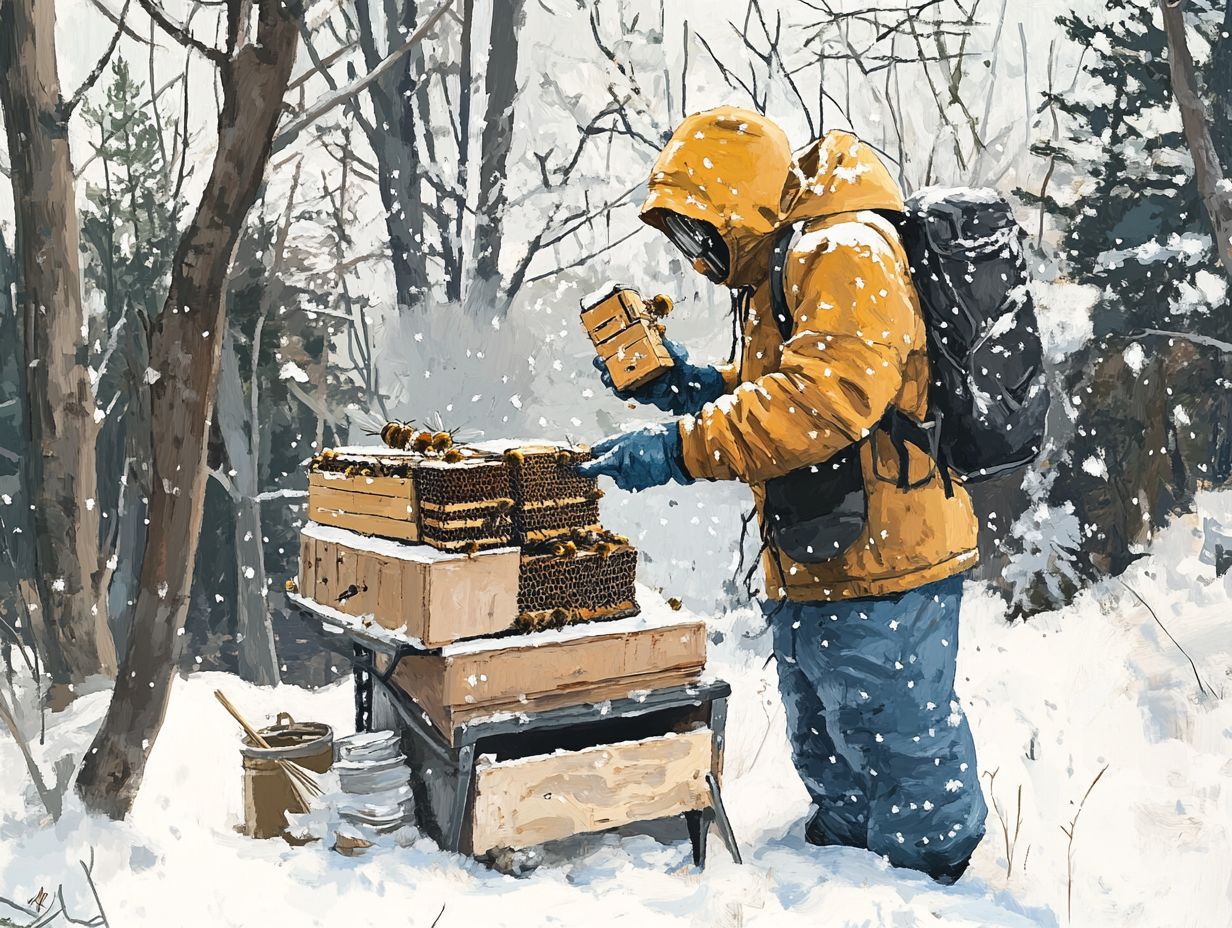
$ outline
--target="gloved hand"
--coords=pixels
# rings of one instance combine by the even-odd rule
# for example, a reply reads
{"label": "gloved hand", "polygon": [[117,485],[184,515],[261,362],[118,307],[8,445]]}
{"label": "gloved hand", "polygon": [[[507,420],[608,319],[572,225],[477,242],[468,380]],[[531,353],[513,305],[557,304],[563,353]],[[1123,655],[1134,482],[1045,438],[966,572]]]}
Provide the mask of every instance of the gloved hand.
{"label": "gloved hand", "polygon": [[602,383],[619,398],[653,406],[676,415],[695,415],[707,403],[715,400],[727,391],[721,374],[714,366],[700,366],[689,363],[687,349],[665,337],[663,344],[675,365],[648,383],[631,391],[620,391],[615,389],[610,375],[603,360],[596,356],[592,362],[599,372]]}
{"label": "gloved hand", "polygon": [[673,482],[688,485],[695,481],[683,470],[681,440],[675,420],[606,438],[592,447],[594,459],[578,465],[579,472],[586,476],[609,476],[623,490],[636,491]]}

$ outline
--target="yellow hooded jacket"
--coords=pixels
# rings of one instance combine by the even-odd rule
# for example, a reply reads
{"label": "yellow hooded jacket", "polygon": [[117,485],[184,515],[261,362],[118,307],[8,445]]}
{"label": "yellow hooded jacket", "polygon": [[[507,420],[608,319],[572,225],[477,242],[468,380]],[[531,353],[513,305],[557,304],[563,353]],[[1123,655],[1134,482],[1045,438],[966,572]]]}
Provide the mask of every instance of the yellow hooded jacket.
{"label": "yellow hooded jacket", "polygon": [[[719,230],[730,252],[729,286],[753,288],[737,363],[722,370],[730,393],[680,423],[684,469],[694,478],[714,480],[739,479],[751,485],[760,514],[765,481],[823,461],[870,433],[891,405],[922,421],[926,415],[929,371],[924,324],[903,248],[892,224],[873,210],[902,211],[902,197],[889,173],[871,149],[847,132],[831,132],[795,157],[783,131],[763,116],[737,108],[721,108],[690,116],[677,129],[653,169],[641,218],[660,229],[664,210],[706,221]],[[958,483],[948,499],[938,474],[914,489],[899,489],[899,456],[883,430],[860,450],[867,503],[867,530],[845,553],[818,564],[801,564],[767,550],[764,562],[769,596],[800,601],[826,601],[896,594],[961,572],[976,564],[977,523],[968,495]],[[785,345],[770,311],[769,255],[777,228],[802,222],[785,269],[785,294],[794,319],[793,336]],[[910,482],[923,481],[934,467],[928,455],[909,444]]]}

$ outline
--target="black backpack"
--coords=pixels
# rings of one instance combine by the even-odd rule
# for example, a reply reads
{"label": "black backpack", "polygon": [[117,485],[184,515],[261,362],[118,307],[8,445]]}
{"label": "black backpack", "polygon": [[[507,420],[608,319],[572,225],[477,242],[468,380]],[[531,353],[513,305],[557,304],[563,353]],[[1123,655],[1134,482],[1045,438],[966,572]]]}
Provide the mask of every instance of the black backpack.
{"label": "black backpack", "polygon": [[[1042,444],[1049,399],[1043,367],[1043,353],[1028,279],[1022,230],[1015,221],[1009,203],[994,190],[927,188],[907,199],[904,214],[888,214],[901,236],[924,317],[930,362],[929,421],[921,423],[892,408],[881,423],[906,459],[905,441],[924,449],[937,463],[948,493],[951,470],[967,483],[984,480],[1024,466],[1034,460]],[[784,294],[783,268],[795,227],[789,227],[778,233],[771,262],[771,294],[774,315],[784,342],[791,337],[794,321]],[[900,467],[899,485],[907,488],[907,469]]]}

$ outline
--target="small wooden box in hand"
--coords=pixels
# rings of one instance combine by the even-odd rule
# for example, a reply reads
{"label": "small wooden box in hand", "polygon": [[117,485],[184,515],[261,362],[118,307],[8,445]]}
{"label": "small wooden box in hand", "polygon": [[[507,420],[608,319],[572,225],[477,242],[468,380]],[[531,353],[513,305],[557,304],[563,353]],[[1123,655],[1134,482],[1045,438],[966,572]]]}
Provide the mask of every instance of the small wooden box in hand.
{"label": "small wooden box in hand", "polygon": [[582,321],[617,390],[625,391],[635,389],[649,382],[675,364],[662,342],[663,326],[658,320],[671,311],[671,300],[663,295],[645,301],[636,290],[618,286],[602,291],[603,296],[586,300],[581,313]]}

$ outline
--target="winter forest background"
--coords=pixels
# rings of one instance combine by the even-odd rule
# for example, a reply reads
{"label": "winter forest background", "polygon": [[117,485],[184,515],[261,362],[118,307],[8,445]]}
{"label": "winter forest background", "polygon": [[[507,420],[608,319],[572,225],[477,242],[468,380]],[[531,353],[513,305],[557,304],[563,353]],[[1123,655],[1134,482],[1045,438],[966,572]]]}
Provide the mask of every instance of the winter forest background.
{"label": "winter forest background", "polygon": [[[1232,320],[1227,311],[1232,162],[1232,5],[1195,0],[1161,8],[1154,0],[854,2],[850,0],[384,0],[310,0],[301,11],[266,0],[57,0],[55,47],[0,42],[0,99],[10,143],[0,158],[0,690],[5,775],[34,790],[29,808],[6,808],[0,843],[79,802],[68,787],[82,758],[84,807],[123,816],[137,795],[142,773],[116,772],[108,743],[152,745],[178,673],[234,672],[250,683],[322,686],[347,677],[347,662],[321,649],[285,605],[283,582],[296,573],[307,458],[324,446],[366,442],[388,417],[438,423],[465,436],[596,440],[638,416],[602,391],[577,314],[578,300],[610,279],[677,300],[668,333],[702,359],[725,360],[731,344],[726,292],[707,283],[636,216],[651,163],[683,114],[725,103],[755,108],[780,121],[798,147],[828,129],[849,128],[879,149],[907,191],[930,184],[994,186],[1012,198],[1027,234],[1054,398],[1046,451],[1032,470],[978,486],[984,605],[1000,657],[975,655],[1012,708],[1017,675],[1034,678],[1088,648],[1114,662],[1107,639],[1070,641],[1064,659],[1037,638],[1150,605],[1141,567],[1163,531],[1217,532],[1204,500],[1232,478]],[[641,549],[641,582],[716,620],[750,669],[759,651],[744,575],[757,546],[742,530],[748,490],[720,484],[626,494],[609,488],[604,519]],[[1190,615],[1196,580],[1172,578],[1141,627],[1175,674],[1164,689],[1186,709],[1223,696],[1231,649],[1214,604],[1187,651],[1170,616]],[[1064,897],[997,902],[1032,923],[1066,922]],[[1014,873],[1009,786],[996,811],[1006,815],[985,871]],[[64,753],[41,736],[80,700],[94,706]],[[752,744],[774,729],[772,685],[751,700]],[[58,71],[58,99],[22,99],[21,72],[50,75]],[[1155,700],[1141,667],[1108,687],[1130,702]],[[1080,664],[1042,699],[1096,686]],[[26,199],[39,242],[16,239],[15,210]],[[1067,768],[1075,801],[1099,768],[1076,770]],[[1075,744],[1107,718],[1071,717]],[[204,442],[209,470],[195,481],[186,465]],[[1072,860],[1061,850],[1056,878],[1073,893]],[[1050,834],[1073,818],[1074,803],[1047,814]],[[0,897],[19,867],[0,858]],[[24,136],[15,137],[25,125],[41,125],[45,149]],[[22,288],[55,309],[32,316]],[[0,34],[12,25],[12,0],[0,0]],[[1033,719],[1030,752],[1050,738]],[[216,380],[207,360],[217,341],[222,355]]]}

